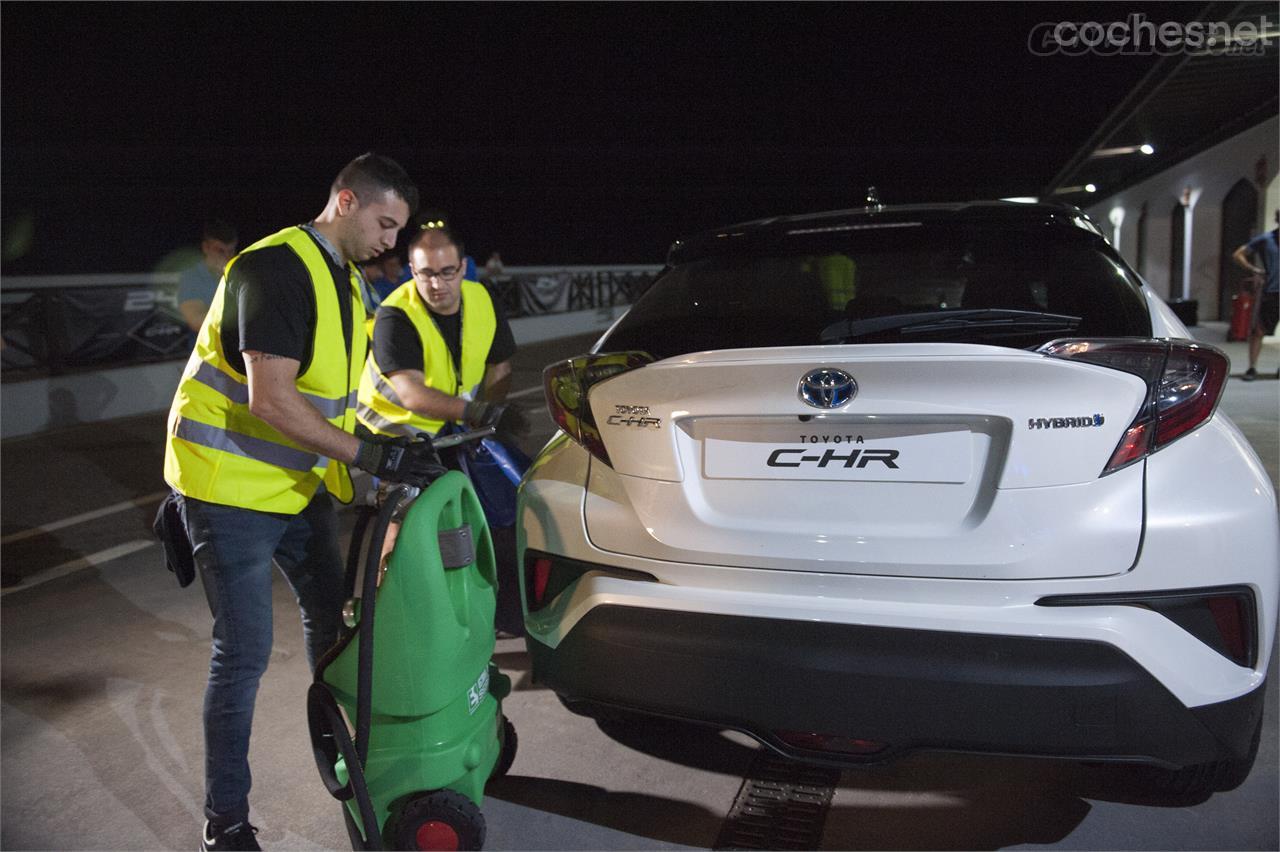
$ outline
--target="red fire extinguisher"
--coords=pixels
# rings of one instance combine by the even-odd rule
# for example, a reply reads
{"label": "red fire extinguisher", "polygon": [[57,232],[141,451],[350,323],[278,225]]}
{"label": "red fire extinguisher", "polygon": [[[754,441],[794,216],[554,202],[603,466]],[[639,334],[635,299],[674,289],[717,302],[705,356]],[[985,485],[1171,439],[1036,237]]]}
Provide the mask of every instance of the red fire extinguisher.
{"label": "red fire extinguisher", "polygon": [[1227,340],[1233,342],[1247,340],[1252,323],[1256,296],[1255,290],[1251,282],[1243,287],[1232,299],[1233,304]]}

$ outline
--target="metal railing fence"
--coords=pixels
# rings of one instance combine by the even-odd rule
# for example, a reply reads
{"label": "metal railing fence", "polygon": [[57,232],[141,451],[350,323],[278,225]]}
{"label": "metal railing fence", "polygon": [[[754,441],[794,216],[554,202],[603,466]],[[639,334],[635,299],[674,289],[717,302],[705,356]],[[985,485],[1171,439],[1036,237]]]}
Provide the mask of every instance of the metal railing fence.
{"label": "metal railing fence", "polygon": [[[8,380],[187,358],[195,338],[182,319],[177,306],[178,274],[141,273],[129,275],[67,275],[0,278],[0,378]],[[484,282],[508,318],[612,307],[632,303],[652,282],[661,266],[546,266],[512,267]]]}

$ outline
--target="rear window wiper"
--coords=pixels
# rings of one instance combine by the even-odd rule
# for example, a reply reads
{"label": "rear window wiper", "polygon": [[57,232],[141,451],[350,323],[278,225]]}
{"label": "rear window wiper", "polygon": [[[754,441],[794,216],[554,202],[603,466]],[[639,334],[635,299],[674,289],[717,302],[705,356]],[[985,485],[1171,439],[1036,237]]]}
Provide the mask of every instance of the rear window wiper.
{"label": "rear window wiper", "polygon": [[896,331],[901,335],[926,335],[932,333],[979,329],[998,334],[1003,331],[1016,335],[1039,331],[1070,332],[1076,330],[1082,317],[1031,311],[1004,309],[961,309],[888,315],[857,319],[842,319],[824,328],[820,334],[820,343],[825,344],[846,343],[858,338],[884,332]]}

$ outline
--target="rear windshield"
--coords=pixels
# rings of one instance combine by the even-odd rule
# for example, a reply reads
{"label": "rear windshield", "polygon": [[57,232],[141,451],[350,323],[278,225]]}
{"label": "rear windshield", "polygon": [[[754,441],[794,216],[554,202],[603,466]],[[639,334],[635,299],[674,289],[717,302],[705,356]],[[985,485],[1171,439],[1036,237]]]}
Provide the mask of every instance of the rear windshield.
{"label": "rear windshield", "polygon": [[702,258],[668,269],[603,340],[599,351],[643,350],[660,359],[702,350],[815,345],[825,343],[958,342],[1034,348],[1058,336],[1150,336],[1150,319],[1137,279],[1087,232],[1053,226],[1018,228],[1002,225],[910,225],[827,234],[789,235],[757,249]]}

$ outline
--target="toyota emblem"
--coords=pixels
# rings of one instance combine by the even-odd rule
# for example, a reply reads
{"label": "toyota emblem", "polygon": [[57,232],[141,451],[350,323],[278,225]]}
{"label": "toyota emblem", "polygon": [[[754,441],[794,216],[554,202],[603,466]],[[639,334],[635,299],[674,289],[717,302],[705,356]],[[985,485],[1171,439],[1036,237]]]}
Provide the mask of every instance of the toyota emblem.
{"label": "toyota emblem", "polygon": [[853,399],[857,392],[857,384],[851,375],[838,369],[820,368],[809,371],[800,379],[798,392],[800,399],[812,407],[830,409],[841,407]]}

